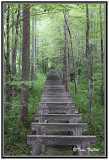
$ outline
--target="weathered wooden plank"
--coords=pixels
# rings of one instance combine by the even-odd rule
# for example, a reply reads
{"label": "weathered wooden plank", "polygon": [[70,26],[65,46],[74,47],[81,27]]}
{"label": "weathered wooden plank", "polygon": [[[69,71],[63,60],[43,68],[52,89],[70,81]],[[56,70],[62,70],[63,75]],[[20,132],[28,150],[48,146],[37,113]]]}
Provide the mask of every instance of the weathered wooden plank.
{"label": "weathered wooden plank", "polygon": [[43,92],[47,91],[45,92],[60,92],[58,93],[63,92],[67,92],[65,88],[45,88],[44,87]]}
{"label": "weathered wooden plank", "polygon": [[56,102],[58,103],[54,102],[39,102],[39,107],[46,107],[44,108],[49,107],[57,107],[55,106],[60,107],[74,107],[75,105],[75,103],[73,102],[66,103],[64,102]]}
{"label": "weathered wooden plank", "polygon": [[43,131],[76,131],[76,130],[81,128],[83,132],[84,131],[87,131],[88,126],[87,123],[32,123],[31,125],[31,129],[34,131],[39,129],[37,128],[41,127],[43,129],[45,130]]}
{"label": "weathered wooden plank", "polygon": [[82,145],[82,143],[85,143],[90,142],[91,145],[95,145],[96,143],[96,136],[72,136],[56,135],[27,135],[27,143],[30,144],[34,143],[36,141],[42,141],[40,142],[46,145]]}
{"label": "weathered wooden plank", "polygon": [[62,102],[63,104],[63,102],[67,103],[72,102],[72,99],[67,99],[69,98],[65,99],[52,99],[48,98],[50,99],[46,98],[42,98],[41,97],[40,102],[45,102],[43,103],[50,102],[57,102],[55,103],[60,102]]}
{"label": "weathered wooden plank", "polygon": [[43,115],[35,114],[35,119],[40,121],[41,122],[50,121],[54,120],[55,121],[69,121],[77,123],[77,122],[82,120],[82,114],[45,114]]}
{"label": "weathered wooden plank", "polygon": [[63,83],[59,81],[57,82],[51,82],[53,81],[49,82],[51,81],[46,81],[45,85],[63,85]]}
{"label": "weathered wooden plank", "polygon": [[53,92],[55,93],[51,92],[44,92],[43,91],[42,96],[48,95],[47,96],[51,95],[49,96],[59,96],[57,97],[65,96],[69,96],[69,94],[64,92],[59,93]]}
{"label": "weathered wooden plank", "polygon": [[48,90],[43,90],[43,94],[50,94],[48,93],[53,94],[63,94],[61,95],[65,94],[68,95],[67,91],[58,90],[52,91],[54,90],[50,90],[46,91]]}
{"label": "weathered wooden plank", "polygon": [[55,98],[62,98],[60,99],[72,98],[70,96],[66,96],[60,95],[61,96],[55,95],[48,95],[46,94],[45,96],[45,94],[40,97],[42,98],[52,98],[50,99]]}
{"label": "weathered wooden plank", "polygon": [[65,86],[63,85],[53,85],[55,86],[51,85],[45,85],[44,89],[45,88],[65,88]]}
{"label": "weathered wooden plank", "polygon": [[48,104],[52,106],[54,103],[56,107],[56,105],[61,106],[74,106],[76,104],[73,102],[51,102],[47,101],[49,102],[39,102],[39,106],[41,104]]}
{"label": "weathered wooden plank", "polygon": [[55,80],[51,79],[47,79],[46,82],[63,82],[61,80],[57,79],[56,80],[54,79]]}
{"label": "weathered wooden plank", "polygon": [[56,100],[54,101],[58,100],[62,101],[63,100],[72,100],[72,99],[67,97],[61,98],[60,97],[54,98],[56,97],[48,98],[50,97],[46,98],[48,97],[43,97],[42,99],[42,96],[40,100]]}
{"label": "weathered wooden plank", "polygon": [[66,89],[61,87],[62,88],[55,88],[57,87],[53,88],[54,87],[50,88],[45,88],[43,89],[49,90],[56,91],[54,90],[59,91],[57,90],[62,91],[66,91]]}
{"label": "weathered wooden plank", "polygon": [[41,113],[45,114],[43,113],[47,114],[54,113],[67,114],[71,114],[78,113],[78,109],[74,107],[59,107],[55,106],[57,107],[45,107],[47,108],[39,107],[37,109],[37,113],[39,114],[43,114]]}

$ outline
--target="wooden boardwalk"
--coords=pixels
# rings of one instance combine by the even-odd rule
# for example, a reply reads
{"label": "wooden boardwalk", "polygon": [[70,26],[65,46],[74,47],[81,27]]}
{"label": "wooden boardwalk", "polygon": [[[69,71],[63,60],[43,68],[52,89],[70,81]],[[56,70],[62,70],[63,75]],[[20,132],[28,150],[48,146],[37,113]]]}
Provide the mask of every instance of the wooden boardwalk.
{"label": "wooden boardwalk", "polygon": [[[82,114],[78,114],[78,110],[79,109],[75,108],[75,104],[70,97],[68,92],[66,90],[62,82],[53,68],[51,68],[48,74],[48,75],[39,105],[38,109],[37,110],[37,114],[35,114],[35,119],[39,121],[36,123],[31,123],[32,129],[36,134],[34,135],[28,135],[27,138],[27,142],[28,144],[32,144],[32,155],[34,156],[41,155],[45,155],[45,147],[49,145],[55,146],[54,145],[68,146],[72,146],[72,156],[75,155],[86,156],[90,154],[89,151],[90,145],[95,145],[96,143],[96,137],[94,136],[83,136],[81,132],[86,131],[88,127],[86,123],[80,123],[78,122],[82,120]],[[64,131],[68,133],[67,135],[47,135],[47,131]]]}

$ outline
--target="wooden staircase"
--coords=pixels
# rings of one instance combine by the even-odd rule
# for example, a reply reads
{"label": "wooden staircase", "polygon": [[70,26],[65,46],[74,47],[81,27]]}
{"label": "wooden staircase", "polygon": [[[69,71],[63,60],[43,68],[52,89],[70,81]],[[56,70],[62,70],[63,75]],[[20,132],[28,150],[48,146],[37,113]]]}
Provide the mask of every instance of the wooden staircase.
{"label": "wooden staircase", "polygon": [[[82,114],[78,114],[78,109],[76,108],[74,103],[70,97],[63,84],[62,81],[61,81],[53,68],[52,67],[49,71],[48,75],[39,105],[39,106],[37,110],[37,114],[35,114],[35,119],[39,121],[36,123],[31,123],[32,129],[36,134],[34,135],[28,135],[27,138],[27,142],[28,144],[32,144],[32,155],[34,156],[41,155],[45,155],[45,147],[48,145],[52,145],[50,146],[57,145],[68,145],[72,146],[72,156],[76,154],[77,155],[82,156],[86,156],[90,154],[89,151],[90,145],[95,145],[96,143],[96,137],[94,136],[83,136],[81,132],[86,131],[88,127],[86,123],[77,123],[82,120]],[[47,131],[65,131],[69,134],[65,135],[46,135]]]}

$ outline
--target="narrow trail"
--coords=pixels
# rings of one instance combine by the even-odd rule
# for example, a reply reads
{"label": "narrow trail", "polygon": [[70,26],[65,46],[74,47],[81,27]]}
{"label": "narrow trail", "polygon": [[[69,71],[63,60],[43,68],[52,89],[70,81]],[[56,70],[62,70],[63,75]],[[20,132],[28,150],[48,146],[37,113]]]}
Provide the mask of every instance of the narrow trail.
{"label": "narrow trail", "polygon": [[79,109],[75,108],[75,104],[70,97],[68,92],[66,90],[62,82],[53,68],[52,67],[49,71],[48,75],[39,105],[37,109],[37,114],[35,114],[35,119],[39,122],[31,124],[32,128],[32,130],[37,134],[33,135],[28,135],[27,138],[27,142],[28,144],[32,144],[32,155],[35,156],[45,156],[49,155],[50,156],[54,155],[55,156],[59,155],[66,156],[70,155],[73,156],[83,156],[90,155],[89,151],[90,145],[95,145],[96,143],[96,137],[94,136],[83,136],[82,133],[83,131],[87,131],[88,126],[87,123],[80,123],[78,122],[82,120],[82,114],[78,114],[78,110]]}

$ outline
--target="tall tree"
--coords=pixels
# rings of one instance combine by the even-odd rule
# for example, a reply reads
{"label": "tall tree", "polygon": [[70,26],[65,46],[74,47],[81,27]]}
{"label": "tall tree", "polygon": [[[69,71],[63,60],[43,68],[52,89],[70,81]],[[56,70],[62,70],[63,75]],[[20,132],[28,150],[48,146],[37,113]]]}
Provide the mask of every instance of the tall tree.
{"label": "tall tree", "polygon": [[88,67],[88,78],[89,92],[89,114],[90,124],[91,128],[93,125],[93,121],[92,106],[92,89],[91,74],[91,59],[90,55],[92,48],[90,47],[89,49],[89,15],[88,4],[86,4],[86,26],[87,24],[86,31],[86,51],[87,55]]}
{"label": "tall tree", "polygon": [[100,5],[100,29],[101,43],[101,95],[102,105],[104,102],[104,96],[103,85],[104,87],[103,82],[103,78],[104,80],[103,75],[103,39],[102,26],[102,20],[101,7],[101,3]]}
{"label": "tall tree", "polygon": [[78,73],[80,58],[78,61],[77,74],[76,71],[75,60],[73,50],[73,46],[72,37],[69,25],[68,21],[68,17],[66,17],[65,20],[66,25],[70,36],[71,48],[72,53],[73,65],[74,75],[75,89],[75,95],[77,95],[77,85],[78,77]]}
{"label": "tall tree", "polygon": [[[14,48],[13,50],[14,46],[14,29],[15,31],[14,26],[14,13],[12,13],[12,60],[13,58],[13,54]],[[12,103],[13,98],[13,94],[14,92],[13,93],[14,89],[14,85],[11,85],[11,105]],[[12,82],[13,80],[13,78],[11,77]]]}
{"label": "tall tree", "polygon": [[37,52],[36,57],[37,61],[36,59],[37,69],[37,73],[39,70],[39,66],[38,57],[39,59],[38,54],[38,37],[36,40],[37,45],[36,48],[36,54]]}
{"label": "tall tree", "polygon": [[36,39],[37,39],[36,34],[36,29],[37,25],[35,20],[35,80],[36,78],[37,65],[37,49],[36,46],[37,48],[36,42],[37,44]]}
{"label": "tall tree", "polygon": [[[66,85],[66,89],[69,93],[69,59],[68,46],[68,31],[66,23],[65,24],[65,28],[64,26],[65,30],[65,68],[66,70],[65,75]],[[65,13],[64,15],[64,19],[67,20],[68,18],[68,13]]]}
{"label": "tall tree", "polygon": [[9,110],[11,109],[10,100],[11,100],[10,97],[11,99],[10,91],[11,93],[10,88],[10,83],[9,85],[10,76],[10,65],[9,61],[10,57],[10,52],[9,37],[9,25],[10,11],[10,5],[8,5],[7,10],[7,54],[5,55],[6,63],[6,88],[5,86],[6,90],[5,88],[6,94],[6,114],[9,114]]}
{"label": "tall tree", "polygon": [[[23,8],[23,32],[22,49],[22,81],[25,83],[27,81],[29,81],[30,73],[30,6],[29,4],[25,4]],[[21,91],[20,106],[21,104],[20,115],[19,119],[22,123],[26,123],[27,121],[28,111],[28,107],[29,91],[29,86],[25,84],[24,85],[23,83]]]}
{"label": "tall tree", "polygon": [[31,79],[34,80],[34,17],[32,20],[32,62],[31,75]]}
{"label": "tall tree", "polygon": [[[17,53],[17,49],[18,35],[18,22],[16,25],[15,41],[15,43],[13,48],[12,59],[12,74],[14,78],[11,79],[14,80],[15,80],[15,77],[14,77],[16,74],[16,61]],[[17,21],[19,21],[20,13],[20,4],[18,4],[18,8]],[[15,85],[13,85],[12,88],[12,97],[11,97],[13,100],[13,96],[15,95]],[[13,27],[11,28],[13,29]],[[14,23],[14,22],[13,21],[13,23]],[[13,31],[13,32],[14,32],[15,31]]]}

